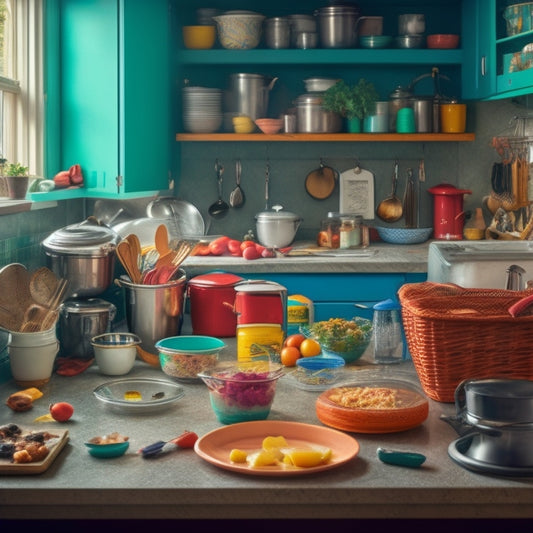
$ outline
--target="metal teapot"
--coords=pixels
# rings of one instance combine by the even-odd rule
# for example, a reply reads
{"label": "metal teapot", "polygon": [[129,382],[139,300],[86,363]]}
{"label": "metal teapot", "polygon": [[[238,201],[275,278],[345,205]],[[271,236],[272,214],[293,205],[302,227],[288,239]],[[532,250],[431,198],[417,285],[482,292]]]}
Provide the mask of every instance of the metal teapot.
{"label": "metal teapot", "polygon": [[227,104],[229,112],[248,116],[253,120],[260,118],[267,117],[269,98],[270,92],[278,79],[277,77],[270,77],[259,74],[241,73],[235,73],[230,75],[230,83]]}

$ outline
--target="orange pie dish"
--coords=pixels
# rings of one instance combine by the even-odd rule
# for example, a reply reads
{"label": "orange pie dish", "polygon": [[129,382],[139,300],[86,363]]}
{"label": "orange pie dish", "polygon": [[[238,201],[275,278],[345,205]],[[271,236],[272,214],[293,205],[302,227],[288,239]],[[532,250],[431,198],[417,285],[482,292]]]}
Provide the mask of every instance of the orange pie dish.
{"label": "orange pie dish", "polygon": [[364,382],[343,384],[325,391],[316,399],[316,411],[318,419],[325,425],[341,430],[359,433],[390,433],[403,431],[417,427],[427,419],[429,411],[429,404],[427,399],[419,389],[407,381],[390,379],[386,380],[371,380]]}

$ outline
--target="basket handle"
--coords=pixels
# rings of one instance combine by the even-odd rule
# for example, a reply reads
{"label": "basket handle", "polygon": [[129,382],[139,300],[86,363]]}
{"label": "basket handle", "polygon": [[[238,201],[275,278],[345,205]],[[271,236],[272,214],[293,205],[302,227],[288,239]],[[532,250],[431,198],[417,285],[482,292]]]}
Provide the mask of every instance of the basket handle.
{"label": "basket handle", "polygon": [[529,295],[519,300],[510,306],[508,310],[512,317],[516,318],[525,312],[533,303],[533,295]]}

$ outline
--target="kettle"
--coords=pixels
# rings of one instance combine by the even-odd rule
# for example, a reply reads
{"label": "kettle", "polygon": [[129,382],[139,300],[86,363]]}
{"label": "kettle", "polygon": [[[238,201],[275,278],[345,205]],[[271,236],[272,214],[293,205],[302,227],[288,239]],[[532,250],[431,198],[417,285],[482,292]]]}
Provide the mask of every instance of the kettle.
{"label": "kettle", "polygon": [[463,207],[463,194],[472,194],[472,190],[459,189],[450,184],[440,184],[427,190],[434,195],[434,238],[442,240],[463,240],[463,229],[465,214]]}
{"label": "kettle", "polygon": [[235,73],[230,75],[230,84],[226,103],[228,112],[249,116],[252,120],[267,117],[269,97],[270,92],[278,79],[259,74],[247,73]]}

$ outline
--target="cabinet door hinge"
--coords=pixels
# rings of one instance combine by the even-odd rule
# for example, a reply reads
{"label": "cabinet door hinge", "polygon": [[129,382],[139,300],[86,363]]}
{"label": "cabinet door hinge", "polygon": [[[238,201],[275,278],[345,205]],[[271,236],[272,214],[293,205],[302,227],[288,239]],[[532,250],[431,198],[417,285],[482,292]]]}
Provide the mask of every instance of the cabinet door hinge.
{"label": "cabinet door hinge", "polygon": [[117,189],[117,193],[120,193],[120,190],[123,184],[123,179],[121,175],[118,175],[116,178]]}

